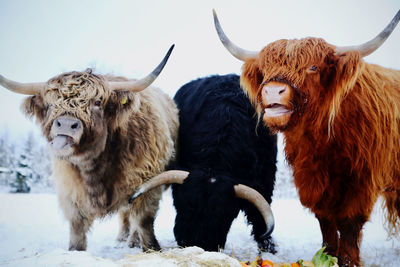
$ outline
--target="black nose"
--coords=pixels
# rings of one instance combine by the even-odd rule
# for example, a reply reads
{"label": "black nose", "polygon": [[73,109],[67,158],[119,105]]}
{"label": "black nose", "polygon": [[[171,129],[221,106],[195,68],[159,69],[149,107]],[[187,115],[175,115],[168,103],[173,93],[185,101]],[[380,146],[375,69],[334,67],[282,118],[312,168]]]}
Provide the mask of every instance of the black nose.
{"label": "black nose", "polygon": [[56,119],[53,125],[57,128],[61,130],[71,130],[75,131],[80,129],[82,126],[82,124],[80,120],[73,118],[72,118],[61,117]]}

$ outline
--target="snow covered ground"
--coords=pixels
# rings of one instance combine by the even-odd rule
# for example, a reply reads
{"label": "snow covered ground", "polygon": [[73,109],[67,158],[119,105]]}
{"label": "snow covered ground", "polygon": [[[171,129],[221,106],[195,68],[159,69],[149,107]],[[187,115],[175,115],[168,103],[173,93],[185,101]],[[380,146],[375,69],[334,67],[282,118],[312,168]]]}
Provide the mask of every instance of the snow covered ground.
{"label": "snow covered ground", "polygon": [[[66,252],[68,245],[68,225],[58,207],[57,199],[55,194],[0,194],[0,266],[37,266],[42,264],[46,266],[59,266],[66,262],[71,266],[117,266],[126,254],[138,254],[142,250],[128,248],[126,244],[115,241],[118,232],[119,224],[116,215],[95,223],[88,237],[88,253],[82,252]],[[276,255],[264,253],[263,257],[276,261],[295,261],[301,258],[306,259],[311,259],[313,254],[320,248],[321,240],[318,223],[312,214],[303,208],[297,199],[275,199],[272,206],[276,221],[276,227],[273,235],[279,247]],[[386,240],[386,233],[382,226],[382,212],[377,205],[370,223],[366,223],[361,251],[361,256],[367,266],[398,266],[400,262],[400,242],[393,240]],[[253,259],[257,254],[257,247],[250,235],[250,228],[246,225],[244,217],[242,213],[234,222],[228,235],[226,246],[223,253],[241,260]],[[155,233],[163,249],[177,248],[172,231],[175,213],[172,203],[171,193],[169,189],[164,195],[155,225]]]}
{"label": "snow covered ground", "polygon": [[[88,237],[88,247],[87,252],[68,252],[69,227],[59,208],[56,195],[51,193],[29,194],[14,194],[0,193],[0,266],[125,266],[131,264],[130,266],[174,266],[173,260],[160,257],[152,260],[146,259],[138,248],[131,249],[124,243],[118,243],[116,239],[119,228],[118,216],[110,216],[101,221],[96,221]],[[278,181],[272,208],[275,217],[276,225],[273,236],[278,246],[278,252],[275,256],[264,252],[262,257],[275,261],[296,261],[300,259],[311,260],[312,256],[321,247],[321,236],[318,223],[312,213],[302,207],[290,182],[290,171],[280,159],[278,166]],[[365,225],[361,252],[361,256],[366,266],[379,266],[392,267],[400,265],[400,240],[387,240],[387,236],[383,226],[383,217],[379,202],[377,203],[370,222]],[[238,263],[227,256],[231,256],[241,261],[254,259],[257,254],[257,247],[250,234],[250,229],[246,224],[244,216],[241,212],[234,222],[229,233],[223,255],[219,255],[227,265],[232,266]],[[182,253],[194,252],[204,259],[216,258],[217,253],[205,253],[199,249],[193,248],[182,250],[178,250],[173,234],[175,210],[172,204],[171,190],[164,193],[160,208],[155,224],[155,232],[161,246],[164,250]],[[186,266],[195,266],[186,262]]]}

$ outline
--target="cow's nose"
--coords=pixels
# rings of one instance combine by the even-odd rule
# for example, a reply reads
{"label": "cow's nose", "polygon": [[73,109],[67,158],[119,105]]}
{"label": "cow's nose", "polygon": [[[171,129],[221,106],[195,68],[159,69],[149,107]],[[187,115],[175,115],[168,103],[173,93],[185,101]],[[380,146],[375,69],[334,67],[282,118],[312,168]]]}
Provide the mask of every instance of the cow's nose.
{"label": "cow's nose", "polygon": [[272,81],[272,82],[267,83],[263,88],[262,93],[262,100],[264,105],[266,106],[276,104],[284,104],[285,100],[288,101],[291,96],[291,87],[285,83]]}
{"label": "cow's nose", "polygon": [[279,96],[284,95],[287,90],[287,87],[289,87],[285,84],[278,85],[274,84],[268,84],[263,88],[266,94],[266,95],[275,96]]}
{"label": "cow's nose", "polygon": [[62,117],[58,118],[54,121],[53,126],[57,128],[58,130],[69,131],[77,131],[81,129],[82,127],[82,123],[80,120],[73,118],[65,117]]}

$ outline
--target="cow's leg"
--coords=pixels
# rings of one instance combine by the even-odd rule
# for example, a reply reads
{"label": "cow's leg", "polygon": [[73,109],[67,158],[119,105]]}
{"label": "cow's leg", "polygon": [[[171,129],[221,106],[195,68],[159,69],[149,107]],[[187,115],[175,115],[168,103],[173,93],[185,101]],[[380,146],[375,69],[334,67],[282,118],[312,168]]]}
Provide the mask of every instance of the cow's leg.
{"label": "cow's leg", "polygon": [[70,235],[69,250],[76,250],[81,251],[86,250],[87,244],[86,234],[89,230],[93,222],[94,216],[89,218],[83,215],[88,213],[86,212],[82,212],[70,197],[70,195],[59,194],[60,206],[65,216],[69,222],[70,226]]}
{"label": "cow's leg", "polygon": [[337,255],[339,245],[338,236],[338,230],[335,222],[322,216],[316,215],[317,219],[318,219],[322,235],[323,243],[322,241],[322,246],[326,246],[325,252],[326,252],[331,255]]}
{"label": "cow's leg", "polygon": [[121,210],[119,213],[120,218],[120,222],[121,226],[119,234],[117,238],[118,241],[120,242],[127,241],[128,237],[129,237],[130,229],[129,214],[129,210]]}
{"label": "cow's leg", "polygon": [[263,251],[268,252],[273,254],[277,253],[274,241],[270,235],[266,236],[262,236],[266,231],[266,227],[265,222],[262,216],[258,210],[253,205],[249,203],[244,201],[245,202],[242,207],[247,217],[248,223],[253,225],[252,233],[257,244],[259,249]]}
{"label": "cow's leg", "polygon": [[135,247],[142,247],[143,251],[152,250],[160,250],[160,247],[154,233],[154,215],[150,215],[147,217],[143,217],[143,215],[138,216],[138,215],[131,214],[130,219],[131,226],[131,230],[128,242],[128,246],[132,248]]}
{"label": "cow's leg", "polygon": [[140,247],[141,243],[141,241],[138,233],[135,229],[130,235],[128,243],[130,245],[128,246],[132,248],[136,247]]}
{"label": "cow's leg", "polygon": [[143,214],[143,215],[139,220],[139,228],[138,232],[141,240],[142,242],[142,247],[143,251],[152,250],[159,250],[161,249],[159,244],[155,236],[154,231],[154,227],[155,213],[149,212],[147,215]]}
{"label": "cow's leg", "polygon": [[70,220],[70,237],[69,250],[76,250],[81,251],[86,250],[87,244],[87,242],[86,235],[90,228],[93,222],[93,219],[88,218],[81,215],[77,209],[74,213],[75,216],[71,217]]}
{"label": "cow's leg", "polygon": [[132,212],[130,216],[130,221],[131,229],[128,243],[129,247],[133,248],[134,247],[138,247],[142,246],[143,251],[152,250],[160,250],[160,247],[154,233],[154,227],[155,213],[148,213],[146,217],[145,212],[135,213],[137,212]]}
{"label": "cow's leg", "polygon": [[354,266],[360,266],[359,248],[361,240],[362,234],[362,228],[369,216],[364,215],[360,215],[352,218],[345,218],[347,219],[338,220],[338,224],[337,224],[340,235],[339,248],[338,255],[339,265],[343,267]]}
{"label": "cow's leg", "polygon": [[141,196],[135,200],[130,211],[130,222],[131,226],[136,226],[131,228],[131,234],[129,244],[130,247],[137,246],[138,240],[142,242],[140,242],[144,251],[151,249],[152,250],[160,250],[160,247],[154,233],[154,224],[155,216],[159,206],[159,202],[161,198],[162,188],[156,188],[149,191]]}

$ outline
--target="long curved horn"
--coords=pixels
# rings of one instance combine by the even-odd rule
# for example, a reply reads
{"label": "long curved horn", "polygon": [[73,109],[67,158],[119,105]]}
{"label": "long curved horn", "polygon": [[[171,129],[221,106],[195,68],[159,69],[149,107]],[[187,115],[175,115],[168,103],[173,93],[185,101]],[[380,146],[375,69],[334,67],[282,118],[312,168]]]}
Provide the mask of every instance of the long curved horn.
{"label": "long curved horn", "polygon": [[161,62],[150,74],[143,78],[139,80],[134,81],[118,82],[110,82],[109,84],[111,89],[114,90],[126,90],[136,92],[142,91],[152,84],[161,72],[166,64],[171,53],[174,47],[174,45],[172,45],[165,56]]}
{"label": "long curved horn", "polygon": [[252,188],[242,184],[239,184],[234,186],[236,197],[244,199],[254,204],[255,206],[260,212],[264,219],[266,226],[267,230],[266,231],[262,236],[262,237],[266,237],[270,235],[272,232],[274,228],[274,217],[271,209],[269,204],[268,203],[265,199],[259,192]]}
{"label": "long curved horn", "polygon": [[177,170],[169,170],[171,171],[166,171],[152,178],[148,181],[137,188],[135,192],[132,195],[129,200],[129,204],[132,204],[133,201],[141,195],[154,188],[160,186],[164,184],[168,184],[175,183],[182,184],[189,174],[189,172]]}
{"label": "long curved horn", "polygon": [[213,10],[213,14],[215,27],[217,31],[219,38],[225,47],[233,56],[242,61],[245,61],[250,58],[256,58],[259,52],[246,50],[239,47],[232,42],[231,42],[222,29],[220,24],[216,13],[214,9]]}
{"label": "long curved horn", "polygon": [[337,54],[346,53],[344,52],[351,51],[359,51],[362,57],[368,56],[381,46],[390,35],[397,25],[400,19],[400,10],[399,10],[391,21],[384,29],[381,33],[380,33],[373,39],[367,42],[360,45],[336,47]]}
{"label": "long curved horn", "polygon": [[39,92],[45,87],[46,83],[41,82],[37,83],[21,83],[10,80],[5,78],[4,76],[0,75],[0,85],[1,85],[5,88],[10,90],[16,93],[28,95],[34,95]]}

